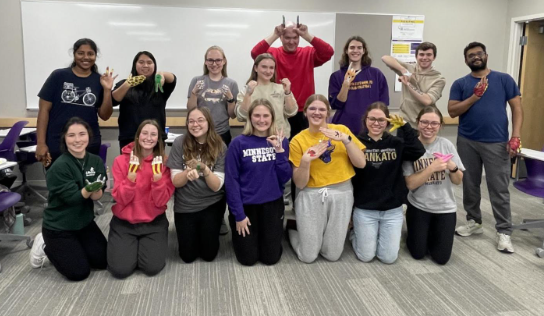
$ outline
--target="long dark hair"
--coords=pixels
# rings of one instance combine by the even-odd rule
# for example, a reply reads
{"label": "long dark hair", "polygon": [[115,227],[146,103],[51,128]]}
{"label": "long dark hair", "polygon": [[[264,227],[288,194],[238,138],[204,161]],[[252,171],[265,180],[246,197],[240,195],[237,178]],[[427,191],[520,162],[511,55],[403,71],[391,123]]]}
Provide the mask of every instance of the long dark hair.
{"label": "long dark hair", "polygon": [[91,128],[89,124],[84,120],[78,117],[71,117],[64,126],[60,136],[60,149],[63,153],[67,152],[67,150],[65,138],[69,128],[73,125],[79,124],[80,125],[84,126],[87,131],[89,140],[88,144],[91,144],[93,136],[93,133]]}
{"label": "long dark hair", "polygon": [[362,37],[358,36],[351,36],[346,42],[343,49],[342,54],[341,61],[340,59],[339,63],[341,67],[345,67],[349,66],[350,63],[348,54],[345,52],[348,50],[350,42],[353,41],[357,41],[362,43],[364,51],[364,53],[361,59],[361,66],[370,66],[372,62],[372,59],[370,58],[370,54],[367,48],[367,45],[365,41]]}
{"label": "long dark hair", "polygon": [[[223,142],[221,137],[217,134],[213,120],[209,110],[204,107],[196,107],[188,111],[186,121],[187,134],[182,144],[183,152],[183,157],[185,161],[198,158],[211,169],[222,152],[223,150]],[[200,111],[206,119],[208,124],[208,130],[206,134],[206,141],[201,145],[189,131],[189,117],[192,112],[197,110]]]}
{"label": "long dark hair", "polygon": [[145,51],[139,51],[135,56],[133,60],[131,72],[132,76],[138,76],[136,65],[141,55],[145,55],[153,61],[154,65],[154,70],[152,75],[146,79],[143,83],[132,88],[127,92],[126,97],[133,103],[137,103],[143,98],[147,97],[151,98],[151,97],[155,96],[154,84],[155,82],[155,77],[157,70],[157,63],[155,58],[151,52]]}
{"label": "long dark hair", "polygon": [[[95,42],[92,40],[88,38],[82,38],[78,40],[73,44],[72,52],[74,56],[74,60],[72,61],[71,68],[75,67],[76,65],[75,59],[75,55],[78,49],[83,45],[89,45],[91,48],[95,53],[95,55],[98,55],[98,48]],[[91,67],[92,72],[99,73],[98,68],[95,60],[95,64]]]}

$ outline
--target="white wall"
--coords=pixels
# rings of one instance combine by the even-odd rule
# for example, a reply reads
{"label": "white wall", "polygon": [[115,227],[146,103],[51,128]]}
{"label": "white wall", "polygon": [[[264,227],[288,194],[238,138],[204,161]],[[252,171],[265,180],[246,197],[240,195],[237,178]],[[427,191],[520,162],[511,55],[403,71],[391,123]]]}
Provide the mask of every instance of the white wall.
{"label": "white wall", "polygon": [[[444,110],[451,84],[456,79],[468,73],[468,68],[464,65],[462,53],[464,46],[471,41],[477,40],[486,44],[490,55],[489,66],[500,71],[505,69],[505,36],[508,32],[506,20],[509,8],[517,8],[513,2],[524,2],[527,10],[534,3],[543,1],[536,0],[530,1],[484,0],[477,1],[469,0],[448,1],[444,0],[427,0],[415,1],[397,0],[385,1],[363,0],[342,0],[338,1],[322,0],[304,0],[295,2],[291,0],[281,0],[262,2],[258,1],[252,2],[237,0],[203,0],[197,3],[199,7],[256,8],[260,9],[341,12],[419,14],[425,15],[425,40],[433,42],[438,46],[438,58],[435,65],[441,71],[448,81],[443,99],[439,103],[439,107]],[[0,116],[5,117],[13,117],[36,116],[36,112],[26,111],[25,106],[23,48],[20,4],[20,0],[1,0],[0,5],[0,37],[3,48],[0,52],[4,75],[0,77]],[[126,4],[179,6],[194,7],[195,1],[179,0],[106,0],[100,1],[86,0],[76,2],[109,2]],[[273,30],[263,29],[263,38]],[[47,39],[43,39],[44,45],[47,45]],[[180,92],[186,87],[179,87]],[[191,77],[196,74],[186,74]],[[357,30],[352,30],[355,35]]]}

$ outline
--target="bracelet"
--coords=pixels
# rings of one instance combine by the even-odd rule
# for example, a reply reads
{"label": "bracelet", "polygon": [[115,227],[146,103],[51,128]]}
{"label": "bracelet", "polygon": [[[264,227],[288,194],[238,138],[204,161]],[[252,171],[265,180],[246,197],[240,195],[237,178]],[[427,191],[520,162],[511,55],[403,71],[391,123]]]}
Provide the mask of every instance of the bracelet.
{"label": "bracelet", "polygon": [[290,93],[285,93],[285,92],[283,93],[287,96],[292,94],[292,91],[288,92]]}
{"label": "bracelet", "polygon": [[451,174],[452,173],[456,173],[459,169],[457,165],[453,170],[449,170]]}
{"label": "bracelet", "polygon": [[226,103],[231,103],[235,102],[235,98],[234,97],[231,99],[225,100],[228,102]]}

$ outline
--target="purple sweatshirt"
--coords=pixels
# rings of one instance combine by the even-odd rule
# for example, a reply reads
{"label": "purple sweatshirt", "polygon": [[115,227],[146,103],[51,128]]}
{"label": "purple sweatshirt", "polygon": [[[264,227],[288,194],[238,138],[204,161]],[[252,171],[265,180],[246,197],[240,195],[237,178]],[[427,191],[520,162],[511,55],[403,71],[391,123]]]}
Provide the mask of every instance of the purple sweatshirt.
{"label": "purple sweatshirt", "polygon": [[379,69],[368,66],[364,66],[352,82],[349,89],[346,102],[341,102],[336,98],[341,89],[347,67],[343,67],[330,76],[329,85],[329,100],[331,107],[336,110],[331,123],[346,125],[355,135],[359,135],[362,125],[361,120],[370,104],[379,100],[389,106],[389,94],[387,82],[385,77]]}
{"label": "purple sweatshirt", "polygon": [[227,201],[230,211],[238,222],[244,220],[246,216],[242,205],[261,204],[275,200],[283,196],[284,185],[292,177],[292,169],[288,159],[289,155],[289,142],[285,138],[282,143],[286,152],[277,154],[272,146],[267,142],[266,137],[239,135],[230,144],[227,152],[225,174],[225,186]]}

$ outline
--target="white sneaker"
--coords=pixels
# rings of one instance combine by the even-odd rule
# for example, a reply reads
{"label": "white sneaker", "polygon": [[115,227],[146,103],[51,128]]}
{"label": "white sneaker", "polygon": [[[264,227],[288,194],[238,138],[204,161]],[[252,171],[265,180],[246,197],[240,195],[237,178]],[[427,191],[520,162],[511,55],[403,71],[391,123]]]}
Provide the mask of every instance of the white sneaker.
{"label": "white sneaker", "polygon": [[45,245],[42,233],[39,233],[34,239],[33,245],[31,249],[29,257],[30,257],[30,263],[32,267],[33,268],[37,269],[42,267],[47,257],[44,251]]}
{"label": "white sneaker", "polygon": [[511,237],[512,236],[497,232],[497,249],[502,252],[507,253],[514,253],[514,249],[512,244],[511,241]]}
{"label": "white sneaker", "polygon": [[482,224],[478,224],[472,219],[466,222],[468,223],[465,225],[460,226],[456,228],[455,233],[460,236],[465,237],[471,236],[473,234],[482,234],[483,232]]}

